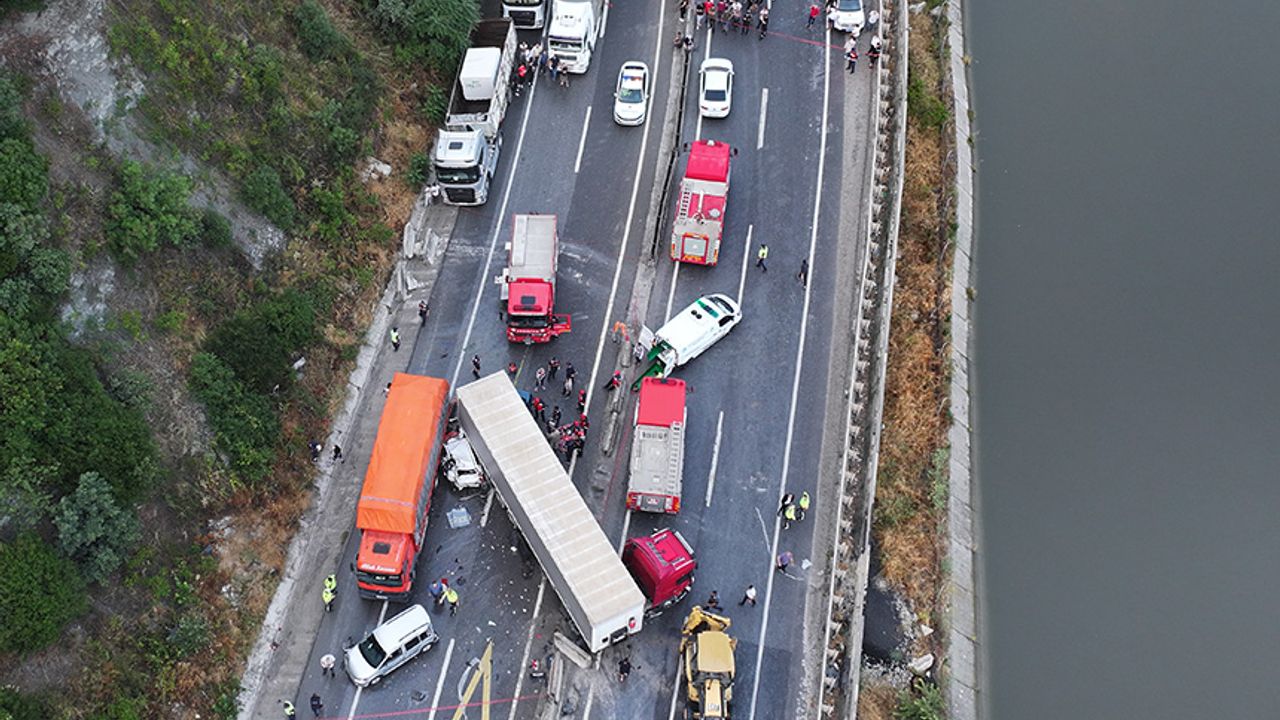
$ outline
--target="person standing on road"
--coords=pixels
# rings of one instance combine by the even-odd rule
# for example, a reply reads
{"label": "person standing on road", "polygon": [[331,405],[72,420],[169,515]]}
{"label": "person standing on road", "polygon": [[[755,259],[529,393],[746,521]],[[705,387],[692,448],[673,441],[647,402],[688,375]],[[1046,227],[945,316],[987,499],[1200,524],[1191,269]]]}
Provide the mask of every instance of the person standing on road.
{"label": "person standing on road", "polygon": [[601,389],[610,392],[620,387],[622,379],[622,375],[620,371],[615,370],[612,375]]}
{"label": "person standing on road", "polygon": [[420,301],[418,305],[418,315],[422,324],[425,324],[429,315],[429,306],[426,301]]}
{"label": "person standing on road", "polygon": [[757,258],[756,267],[760,268],[763,272],[767,272],[767,268],[765,262],[769,253],[768,245],[761,243],[757,252]]}
{"label": "person standing on road", "polygon": [[705,3],[700,2],[695,5],[695,27],[697,30],[701,30],[705,24],[706,14]]}
{"label": "person standing on road", "polygon": [[881,57],[882,51],[882,41],[879,35],[872,35],[871,46],[868,52],[869,61],[873,68],[877,67],[879,58]]}
{"label": "person standing on road", "polygon": [[313,693],[310,699],[310,706],[313,713],[314,717],[318,718],[321,716],[323,709],[323,703],[318,693]]}
{"label": "person standing on road", "polygon": [[738,605],[743,606],[749,603],[751,606],[755,607],[757,603],[757,591],[753,584],[749,584],[744,591],[744,596]]}
{"label": "person standing on road", "polygon": [[542,367],[538,367],[535,372],[535,377],[534,390],[541,390],[545,389],[546,377],[546,369]]}
{"label": "person standing on road", "polygon": [[803,491],[798,502],[799,516],[800,521],[804,519],[811,502],[809,492]]}
{"label": "person standing on road", "polygon": [[755,2],[751,2],[744,10],[740,32],[743,35],[748,34],[753,26],[754,22],[754,17],[757,10]]}
{"label": "person standing on road", "polygon": [[312,462],[318,462],[320,456],[322,451],[322,444],[317,441],[311,441],[308,445],[311,455]]}
{"label": "person standing on road", "polygon": [[557,357],[553,356],[548,362],[547,370],[548,372],[548,377],[551,381],[555,379],[560,367],[560,362]]}
{"label": "person standing on road", "polygon": [[566,376],[562,389],[562,397],[570,397],[572,394],[574,385],[573,378]]}
{"label": "person standing on road", "polygon": [[781,516],[784,512],[787,506],[791,505],[794,501],[794,495],[791,493],[787,493],[782,497],[776,515]]}
{"label": "person standing on road", "polygon": [[789,551],[784,551],[778,555],[776,563],[776,570],[785,574],[789,566],[793,560],[793,554]]}
{"label": "person standing on road", "polygon": [[398,327],[393,327],[390,332],[390,339],[394,351],[398,351],[400,348],[401,341]]}
{"label": "person standing on road", "polygon": [[332,605],[336,597],[337,582],[335,574],[330,574],[324,580],[322,594],[322,600],[324,604],[326,612],[332,611]]}
{"label": "person standing on road", "polygon": [[811,2],[808,12],[806,29],[811,30],[815,26],[816,21],[822,10],[816,2]]}
{"label": "person standing on road", "polygon": [[740,0],[734,0],[730,7],[730,13],[734,30],[739,30],[742,23],[743,15],[743,7]]}
{"label": "person standing on road", "polygon": [[326,654],[320,659],[320,663],[322,670],[322,676],[336,677],[335,671],[336,659],[332,653]]}
{"label": "person standing on road", "polygon": [[480,377],[481,365],[481,361],[477,353],[471,360],[472,370],[474,378],[479,379]]}
{"label": "person standing on road", "polygon": [[768,32],[769,12],[768,6],[760,9],[760,11],[757,22],[759,30],[759,39],[763,40],[766,36]]}
{"label": "person standing on road", "polygon": [[545,404],[540,397],[534,396],[532,400],[532,407],[534,415],[537,418],[542,422],[546,423],[545,412]]}
{"label": "person standing on road", "polygon": [[720,603],[718,595],[718,591],[713,590],[710,595],[706,603],[707,607],[718,611],[722,609]]}
{"label": "person standing on road", "polygon": [[618,670],[619,682],[624,683],[632,670],[632,665],[629,657],[625,657],[619,661]]}
{"label": "person standing on road", "polygon": [[586,405],[587,402],[586,397],[587,394],[585,389],[583,389],[578,392],[577,405],[579,414],[585,413]]}
{"label": "person standing on road", "polygon": [[555,427],[559,427],[562,416],[561,411],[558,405],[554,405],[551,415],[551,425]]}
{"label": "person standing on road", "polygon": [[576,378],[577,372],[573,364],[571,362],[566,364],[566,378],[570,380],[574,380]]}
{"label": "person standing on road", "polygon": [[784,527],[782,528],[785,530],[790,528],[791,523],[797,521],[797,510],[795,504],[787,504],[783,510]]}
{"label": "person standing on road", "polygon": [[343,453],[340,446],[335,444],[333,448],[332,457],[332,462],[340,462],[344,461]]}
{"label": "person standing on road", "polygon": [[807,287],[807,283],[809,268],[807,259],[802,259],[802,261],[799,272],[796,274],[803,287]]}
{"label": "person standing on road", "polygon": [[444,593],[444,597],[449,605],[450,616],[454,616],[458,607],[459,599],[459,595],[455,589],[451,587],[447,587]]}
{"label": "person standing on road", "polygon": [[718,24],[723,34],[727,34],[728,32],[727,26],[729,15],[729,8],[728,3],[724,0],[718,0],[716,7]]}
{"label": "person standing on road", "polygon": [[859,57],[855,46],[846,53],[847,67],[850,74],[854,74],[856,70],[856,62]]}
{"label": "person standing on road", "polygon": [[689,5],[689,0],[679,0],[678,6],[679,12],[679,16],[682,21],[686,19],[688,11]]}

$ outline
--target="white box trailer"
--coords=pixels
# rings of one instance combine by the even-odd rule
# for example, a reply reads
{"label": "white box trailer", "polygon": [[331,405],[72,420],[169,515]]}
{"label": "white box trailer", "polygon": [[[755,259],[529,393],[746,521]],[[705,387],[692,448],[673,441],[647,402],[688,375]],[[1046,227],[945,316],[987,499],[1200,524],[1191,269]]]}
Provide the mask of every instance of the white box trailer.
{"label": "white box trailer", "polygon": [[552,586],[592,653],[598,652],[641,631],[646,600],[592,514],[505,373],[495,373],[457,389],[457,416],[512,521],[522,532]]}

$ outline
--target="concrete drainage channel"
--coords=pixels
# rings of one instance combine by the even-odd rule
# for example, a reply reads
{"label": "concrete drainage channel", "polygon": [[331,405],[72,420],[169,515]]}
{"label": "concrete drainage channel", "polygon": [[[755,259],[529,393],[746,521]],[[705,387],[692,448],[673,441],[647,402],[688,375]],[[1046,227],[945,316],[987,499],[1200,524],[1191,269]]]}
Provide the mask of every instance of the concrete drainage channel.
{"label": "concrete drainage channel", "polygon": [[818,705],[820,718],[856,718],[864,621],[864,604],[869,577],[871,520],[875,491],[884,395],[884,381],[892,307],[905,148],[908,28],[906,1],[883,0],[881,12],[886,51],[874,81],[876,143],[866,236],[868,241],[851,333],[855,341],[847,411],[847,434],[836,519],[837,537],[833,550],[825,640],[825,664]]}

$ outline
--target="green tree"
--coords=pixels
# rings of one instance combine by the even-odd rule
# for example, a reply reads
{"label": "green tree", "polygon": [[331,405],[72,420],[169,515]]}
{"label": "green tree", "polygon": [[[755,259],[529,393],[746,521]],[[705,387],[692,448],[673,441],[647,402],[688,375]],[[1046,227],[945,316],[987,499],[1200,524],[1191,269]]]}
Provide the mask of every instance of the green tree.
{"label": "green tree", "polygon": [[239,312],[212,333],[206,347],[226,363],[247,389],[264,394],[290,382],[293,364],[300,352],[308,345],[318,339],[315,305],[311,295],[291,290],[261,301]]}
{"label": "green tree", "polygon": [[24,694],[12,687],[1,687],[0,692],[0,720],[46,720],[53,715],[46,701],[39,696]]}
{"label": "green tree", "polygon": [[79,562],[83,568],[85,577],[92,581],[103,582],[119,567],[138,538],[139,530],[137,517],[130,509],[120,507],[109,483],[96,473],[90,472],[81,475],[77,489],[58,503],[53,522],[58,530],[58,540],[63,553]]}
{"label": "green tree", "polygon": [[57,638],[65,624],[85,611],[87,607],[83,581],[75,565],[34,534],[23,534],[11,543],[0,543],[0,618],[0,649],[25,653],[44,647]]}
{"label": "green tree", "polygon": [[0,475],[0,523],[7,522],[9,527],[16,531],[23,532],[35,529],[49,514],[52,508],[52,495],[49,489],[55,486],[58,470],[56,465],[42,465],[29,457],[14,457]]}
{"label": "green tree", "polygon": [[0,307],[16,318],[25,318],[47,310],[55,299],[65,291],[70,273],[70,261],[65,252],[49,246],[47,226],[42,217],[25,211],[20,205],[0,202]]}
{"label": "green tree", "polygon": [[123,260],[136,261],[141,255],[154,251],[162,244],[180,246],[198,235],[200,228],[199,216],[188,204],[192,183],[185,176],[144,166],[129,159],[122,164],[119,174],[120,188],[113,195],[108,211],[106,233],[112,247]]}
{"label": "green tree", "polygon": [[47,161],[39,154],[28,140],[10,137],[0,140],[0,203],[13,203],[33,211],[38,209],[39,203],[48,190]]}

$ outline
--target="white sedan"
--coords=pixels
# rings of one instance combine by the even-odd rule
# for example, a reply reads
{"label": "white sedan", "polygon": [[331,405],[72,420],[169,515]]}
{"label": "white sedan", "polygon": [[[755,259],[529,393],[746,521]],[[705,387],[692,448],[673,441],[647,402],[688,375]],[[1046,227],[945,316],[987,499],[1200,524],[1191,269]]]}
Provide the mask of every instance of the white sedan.
{"label": "white sedan", "polygon": [[734,71],[732,62],[722,58],[708,58],[702,62],[699,71],[700,80],[699,109],[702,117],[713,118],[724,118],[731,112],[732,88]]}
{"label": "white sedan", "polygon": [[614,119],[617,124],[628,126],[637,126],[645,123],[650,88],[649,69],[645,63],[637,61],[629,61],[624,63],[619,73],[615,94]]}

